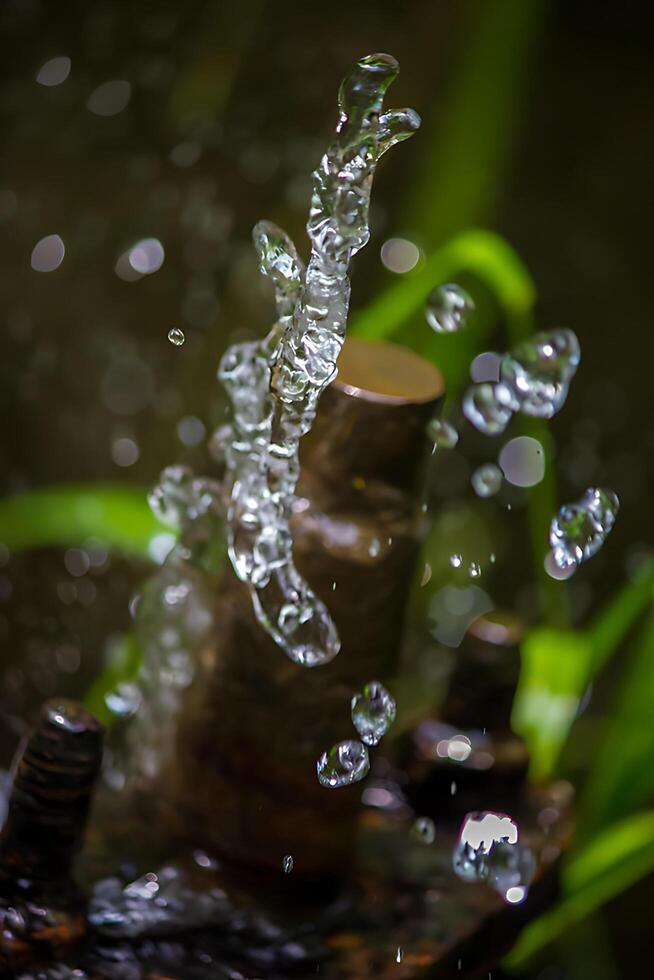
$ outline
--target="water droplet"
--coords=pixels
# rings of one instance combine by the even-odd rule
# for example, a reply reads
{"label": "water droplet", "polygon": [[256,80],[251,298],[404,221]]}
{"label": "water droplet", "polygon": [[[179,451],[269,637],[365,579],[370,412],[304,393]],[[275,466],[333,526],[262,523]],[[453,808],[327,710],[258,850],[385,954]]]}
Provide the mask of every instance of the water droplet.
{"label": "water droplet", "polygon": [[553,579],[561,581],[570,578],[575,572],[577,567],[576,563],[562,569],[557,565],[552,551],[548,551],[543,563],[546,573]]}
{"label": "water droplet", "polygon": [[535,417],[550,418],[560,410],[566,400],[570,383],[580,362],[580,348],[576,335],[568,328],[542,332],[518,345],[502,359],[500,374],[501,380],[511,393],[514,403],[514,409]]}
{"label": "water droplet", "polygon": [[364,686],[363,691],[352,698],[351,707],[352,721],[363,741],[368,745],[376,745],[386,733],[396,717],[396,707],[394,699],[381,683],[377,681],[372,681]]}
{"label": "water droplet", "polygon": [[411,831],[413,837],[421,843],[426,845],[430,845],[434,842],[436,833],[434,821],[427,817],[418,817],[413,824]]}
{"label": "water droplet", "polygon": [[500,452],[498,461],[507,481],[515,486],[528,487],[536,485],[543,479],[545,472],[545,455],[542,444],[536,439],[526,436],[521,436],[508,441]]}
{"label": "water droplet", "polygon": [[182,346],[185,341],[185,336],[182,330],[178,327],[174,327],[169,330],[167,336],[168,340],[175,346]]}
{"label": "water droplet", "polygon": [[473,881],[479,879],[479,865],[484,856],[488,855],[494,845],[500,842],[518,843],[518,826],[509,815],[489,811],[469,812],[462,823],[453,855],[453,869],[462,880]]}
{"label": "water droplet", "polygon": [[479,497],[486,498],[492,496],[498,492],[502,484],[502,474],[498,466],[493,463],[486,463],[477,468],[472,475],[471,482],[473,488],[475,492]]}
{"label": "water droplet", "polygon": [[293,870],[294,862],[292,855],[285,855],[282,864],[284,874],[289,874]]}
{"label": "water droplet", "polygon": [[319,782],[324,786],[330,788],[338,788],[363,780],[369,771],[369,759],[367,747],[357,740],[347,740],[336,744],[327,752],[323,753],[317,763],[317,773]]}
{"label": "water droplet", "polygon": [[451,424],[439,418],[436,417],[431,419],[427,426],[427,437],[433,441],[435,448],[440,449],[452,449],[457,445],[459,437],[458,434]]}
{"label": "water droplet", "polygon": [[507,815],[487,811],[468,814],[464,819],[453,854],[453,868],[458,877],[467,882],[483,881],[495,889],[510,903],[515,904],[524,899],[535,872],[535,859],[530,849],[518,842],[519,833],[517,824]]}
{"label": "water droplet", "polygon": [[506,428],[512,416],[512,410],[503,403],[502,398],[504,393],[501,385],[495,385],[488,383],[482,383],[469,387],[463,398],[462,409],[465,416],[476,429],[486,435],[491,436],[501,434]]}
{"label": "water droplet", "polygon": [[461,567],[463,560],[461,554],[453,554],[450,558],[450,567],[457,569]]}
{"label": "water droplet", "polygon": [[474,310],[474,301],[459,285],[447,283],[434,289],[428,298],[425,308],[425,317],[430,327],[437,333],[453,333],[465,326],[469,316]]}
{"label": "water droplet", "polygon": [[598,552],[614,525],[619,508],[618,496],[611,490],[599,488],[589,488],[577,503],[564,505],[551,522],[549,538],[555,564],[562,570],[573,568],[592,557]]}
{"label": "water droplet", "polygon": [[478,562],[471,562],[469,566],[468,573],[471,578],[477,578],[481,576],[481,568]]}
{"label": "water droplet", "polygon": [[395,959],[398,964],[402,962],[404,954],[402,949],[399,945],[397,948],[396,955]]}

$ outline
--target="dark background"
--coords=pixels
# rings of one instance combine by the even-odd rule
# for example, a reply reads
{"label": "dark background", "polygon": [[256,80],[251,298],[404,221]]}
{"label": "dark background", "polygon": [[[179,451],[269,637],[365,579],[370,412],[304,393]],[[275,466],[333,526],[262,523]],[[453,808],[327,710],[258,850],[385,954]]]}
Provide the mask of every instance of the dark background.
{"label": "dark background", "polygon": [[[258,277],[250,240],[250,228],[261,216],[277,220],[301,243],[308,202],[308,178],[334,122],[336,85],[353,59],[374,50],[389,50],[403,67],[390,101],[414,106],[424,118],[421,132],[380,167],[374,198],[372,245],[355,262],[352,306],[356,310],[393,278],[379,262],[379,247],[386,236],[402,233],[427,249],[457,225],[430,233],[414,195],[431,160],[454,82],[487,7],[505,1],[320,4],[300,2],[71,3],[5,0],[0,8],[2,153],[0,158],[1,412],[0,478],[4,495],[60,481],[119,480],[150,486],[163,466],[174,461],[206,462],[205,445],[185,446],[180,419],[200,419],[208,434],[224,415],[214,372],[227,341],[263,333],[271,317],[270,297]],[[654,445],[651,405],[651,176],[654,166],[652,24],[649,4],[568,2],[540,3],[523,71],[518,74],[500,160],[482,206],[461,219],[501,231],[520,253],[536,280],[542,325],[570,325],[579,335],[584,359],[564,417],[555,422],[562,499],[584,486],[604,482],[619,493],[623,507],[609,557],[599,555],[587,577],[571,590],[578,622],[606,596],[651,544],[650,491]],[[7,756],[33,703],[48,693],[86,683],[97,670],[101,646],[127,623],[127,601],[142,568],[106,558],[74,601],[68,602],[61,553],[45,552],[14,559],[0,572],[0,630],[6,650],[1,691]],[[645,882],[580,930],[537,975],[541,978],[651,976],[647,956],[627,965],[628,953],[644,941],[652,884]],[[113,272],[117,259],[136,239],[159,237],[167,254],[161,270],[136,282],[125,282]],[[96,116],[85,107],[91,92],[108,79],[125,79],[132,85],[129,105],[114,117]],[[30,268],[30,252],[40,237],[61,234],[67,251],[60,269],[46,275]],[[62,85],[49,89],[34,82],[40,65],[59,54],[72,58],[72,74]],[[490,65],[510,60],[513,37],[500,35],[486,56]],[[120,438],[138,446],[138,460],[120,465]],[[175,349],[165,337],[177,325],[187,334],[185,346]],[[474,159],[461,159],[461,167],[483,183]],[[506,561],[502,588],[512,591],[512,562]]]}

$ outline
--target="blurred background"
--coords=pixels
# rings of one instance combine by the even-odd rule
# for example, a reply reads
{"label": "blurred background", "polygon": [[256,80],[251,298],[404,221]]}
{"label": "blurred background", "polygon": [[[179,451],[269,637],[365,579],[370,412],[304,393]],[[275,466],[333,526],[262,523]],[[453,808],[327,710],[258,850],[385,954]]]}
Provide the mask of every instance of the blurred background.
{"label": "blurred background", "polygon": [[[381,165],[373,195],[372,242],[353,264],[353,320],[400,280],[418,276],[429,256],[468,228],[490,228],[510,243],[535,282],[537,326],[571,326],[580,338],[583,360],[564,412],[553,421],[550,459],[559,503],[578,498],[587,485],[607,485],[617,492],[623,506],[609,545],[565,587],[569,601],[566,629],[584,630],[643,569],[652,546],[649,488],[654,472],[651,418],[650,241],[646,204],[654,161],[654,136],[649,120],[654,94],[650,5],[569,0],[428,0],[363,2],[337,6],[265,0],[124,3],[101,0],[56,5],[37,0],[4,0],[0,12],[3,153],[0,162],[2,494],[12,504],[0,513],[0,763],[6,766],[34,706],[51,693],[82,694],[111,659],[112,646],[129,625],[129,599],[155,556],[142,497],[164,465],[181,461],[210,472],[209,435],[225,418],[225,405],[214,372],[227,343],[262,335],[273,317],[270,292],[258,273],[249,234],[256,220],[267,217],[284,226],[302,250],[312,171],[334,126],[336,86],[353,60],[372,51],[390,51],[402,65],[388,104],[415,106],[424,121],[420,133]],[[654,706],[654,675],[646,658],[652,627],[629,644],[626,628],[592,687],[584,683],[586,713],[576,722],[556,772],[583,787],[598,744],[632,764],[614,779],[611,818],[641,815],[653,789],[654,736],[647,729]],[[437,464],[431,501],[441,535],[473,558],[480,543],[498,559],[484,570],[484,586],[497,606],[511,609],[530,625],[540,623],[539,568],[525,545],[528,493],[506,487],[493,507],[476,499],[468,483],[475,464],[492,457],[487,442],[466,434],[459,450]],[[632,955],[646,934],[653,878],[632,874],[539,953],[519,975],[544,979],[651,977],[650,960]],[[460,280],[475,296],[480,320],[460,349],[455,338],[436,345],[420,313],[390,332],[444,365],[454,408],[471,355],[506,345],[502,308],[490,287],[463,270]],[[117,502],[116,520],[129,540],[114,549],[91,488],[82,519],[68,497],[47,496],[52,488],[75,484],[134,487]],[[186,336],[180,347],[167,340],[174,327]],[[636,725],[620,743],[623,718]],[[630,709],[628,686],[641,698]]]}

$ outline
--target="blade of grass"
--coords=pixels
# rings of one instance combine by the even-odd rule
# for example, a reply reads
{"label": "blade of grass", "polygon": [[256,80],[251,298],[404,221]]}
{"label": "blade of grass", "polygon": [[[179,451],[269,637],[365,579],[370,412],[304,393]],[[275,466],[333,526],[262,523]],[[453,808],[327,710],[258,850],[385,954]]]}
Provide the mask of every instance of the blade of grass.
{"label": "blade of grass", "polygon": [[0,540],[12,553],[37,548],[59,546],[80,546],[88,539],[93,539],[106,548],[124,553],[129,556],[153,560],[151,550],[153,539],[163,533],[171,534],[170,529],[158,522],[149,508],[145,489],[116,484],[65,484],[33,491],[0,500]]}
{"label": "blade of grass", "polygon": [[[512,722],[514,730],[526,739],[531,755],[531,776],[536,779],[551,777],[574,719],[583,693],[611,654],[617,650],[635,623],[652,601],[654,590],[654,562],[649,562],[634,581],[627,584],[613,601],[597,615],[587,630],[579,631],[540,628],[529,631],[521,646],[522,665],[520,679],[514,700]],[[650,680],[641,693],[643,698],[654,696],[654,686]],[[649,668],[647,657],[643,653],[643,663],[635,666],[636,676]],[[598,767],[596,779],[599,785],[604,779],[602,767]],[[623,712],[627,716],[630,709],[626,692]],[[654,712],[654,701],[650,702],[650,714]],[[620,739],[617,726],[613,738]],[[636,728],[634,739],[640,737]],[[641,710],[647,712],[646,703]]]}
{"label": "blade of grass", "polygon": [[654,872],[654,812],[649,811],[628,818],[604,831],[569,861],[562,878],[563,899],[554,909],[535,920],[522,932],[503,965],[510,970],[519,970],[572,925],[590,914],[643,877]]}
{"label": "blade of grass", "polygon": [[84,706],[108,729],[116,719],[116,714],[112,711],[107,702],[107,696],[116,690],[119,684],[134,682],[138,676],[142,660],[142,654],[134,633],[130,632],[123,635],[111,651],[109,661],[88,690],[84,698]]}
{"label": "blade of grass", "polygon": [[654,727],[652,723],[654,716],[654,614],[650,614],[648,620],[637,641],[636,651],[618,695],[616,705],[605,725],[602,741],[598,749],[584,794],[581,807],[580,833],[589,837],[634,809],[654,792]]}
{"label": "blade of grass", "polygon": [[489,220],[497,204],[498,195],[511,155],[528,88],[526,82],[535,47],[549,3],[545,0],[476,0],[462,26],[462,56],[452,75],[452,82],[443,114],[427,114],[423,129],[427,145],[421,156],[421,163],[407,211],[407,227],[421,232],[429,245],[437,245],[470,224]]}

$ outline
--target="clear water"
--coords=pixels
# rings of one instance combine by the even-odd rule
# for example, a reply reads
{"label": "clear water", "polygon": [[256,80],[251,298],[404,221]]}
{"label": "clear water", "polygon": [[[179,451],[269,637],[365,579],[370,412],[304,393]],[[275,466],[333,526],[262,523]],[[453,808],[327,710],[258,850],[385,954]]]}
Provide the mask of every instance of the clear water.
{"label": "clear water", "polygon": [[346,740],[336,744],[327,752],[323,753],[317,763],[317,773],[319,782],[326,788],[340,788],[362,780],[368,774],[370,766],[368,751],[365,745],[357,740]]}
{"label": "clear water", "polygon": [[386,733],[396,717],[396,705],[394,699],[382,684],[377,681],[372,681],[364,686],[363,690],[352,698],[351,707],[351,714],[353,725],[357,730],[363,742],[370,746],[377,745]]}
{"label": "clear water", "polygon": [[579,502],[563,505],[551,522],[549,538],[553,560],[557,567],[562,570],[573,569],[596,554],[600,549],[614,525],[619,508],[618,496],[611,490],[600,488],[588,488]]}
{"label": "clear water", "polygon": [[485,882],[501,894],[504,899],[513,905],[524,899],[535,874],[535,859],[530,849],[519,842],[519,829],[517,824],[509,815],[488,811],[468,813],[462,824],[452,858],[454,872],[465,882]]}
{"label": "clear water", "polygon": [[471,481],[472,486],[478,497],[486,498],[494,495],[501,489],[503,477],[501,471],[497,465],[493,463],[486,463],[477,468],[472,474]]}
{"label": "clear water", "polygon": [[457,284],[448,283],[436,287],[428,297],[425,308],[425,317],[430,327],[437,333],[452,333],[457,332],[466,325],[469,317],[474,311],[475,307],[471,296]]}
{"label": "clear water", "polygon": [[278,319],[262,342],[238,344],[226,351],[218,372],[232,402],[232,442],[225,448],[229,497],[227,513],[228,554],[237,576],[249,586],[257,620],[291,659],[309,668],[329,662],[340,650],[340,641],[328,610],[295,568],[289,522],[299,470],[299,440],[312,426],[320,394],[336,374],[336,363],[345,335],[350,289],[348,275],[350,260],[369,240],[369,208],[372,183],[378,160],[392,146],[415,133],[420,119],[411,109],[383,111],[384,93],[399,71],[397,62],[386,54],[364,57],[344,80],[339,91],[340,116],[334,140],[313,175],[313,190],[307,229],[312,249],[306,269],[286,233],[269,222],[258,223],[253,234],[262,273],[273,282]]}

